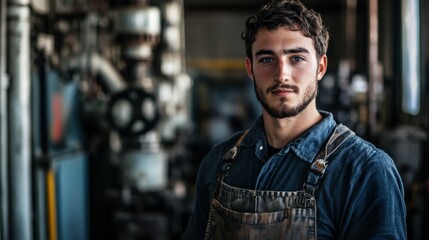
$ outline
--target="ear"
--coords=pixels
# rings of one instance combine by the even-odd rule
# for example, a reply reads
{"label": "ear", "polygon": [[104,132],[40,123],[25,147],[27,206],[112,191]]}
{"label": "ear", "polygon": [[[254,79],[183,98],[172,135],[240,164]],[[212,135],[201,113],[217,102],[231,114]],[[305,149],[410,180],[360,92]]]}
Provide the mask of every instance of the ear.
{"label": "ear", "polygon": [[327,69],[327,57],[328,56],[324,55],[320,58],[318,65],[317,80],[321,80],[325,73],[326,73]]}
{"label": "ear", "polygon": [[247,74],[252,81],[254,80],[253,75],[252,65],[252,61],[248,58],[246,58],[245,61],[245,65],[247,73]]}

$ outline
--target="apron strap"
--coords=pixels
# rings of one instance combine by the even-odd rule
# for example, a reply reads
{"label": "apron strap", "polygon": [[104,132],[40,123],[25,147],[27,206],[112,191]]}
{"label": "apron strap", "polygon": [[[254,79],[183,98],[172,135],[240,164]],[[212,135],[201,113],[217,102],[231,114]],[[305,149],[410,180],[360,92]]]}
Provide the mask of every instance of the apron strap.
{"label": "apron strap", "polygon": [[[239,148],[242,141],[247,134],[249,130],[246,130],[240,137],[235,144],[222,158],[220,163],[221,165],[220,169],[218,173],[217,179],[214,192],[212,197],[211,202],[213,202],[213,199],[219,200],[220,188],[221,184],[224,178],[228,173],[232,165],[238,154]],[[205,237],[204,239],[210,239],[210,234],[212,230],[212,225],[213,219],[213,203],[211,203],[206,230]]]}
{"label": "apron strap", "polygon": [[304,184],[304,192],[310,196],[308,197],[313,197],[315,192],[317,188],[320,183],[320,181],[323,176],[328,165],[328,159],[347,139],[356,134],[346,126],[340,123],[335,129],[334,133],[330,137],[325,147],[321,149],[311,166],[309,170],[308,176],[306,181]]}
{"label": "apron strap", "polygon": [[222,182],[224,178],[228,173],[235,160],[237,157],[240,145],[244,138],[247,134],[249,130],[246,130],[240,137],[232,148],[222,157],[220,170],[218,171],[218,175],[216,183],[215,190],[212,198],[219,199],[220,187]]}

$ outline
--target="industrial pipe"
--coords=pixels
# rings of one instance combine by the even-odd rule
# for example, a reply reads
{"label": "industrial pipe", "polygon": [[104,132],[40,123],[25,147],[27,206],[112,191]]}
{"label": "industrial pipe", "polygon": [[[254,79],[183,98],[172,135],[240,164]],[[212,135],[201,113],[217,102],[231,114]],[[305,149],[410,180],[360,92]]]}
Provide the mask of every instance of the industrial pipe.
{"label": "industrial pipe", "polygon": [[83,71],[87,70],[94,74],[100,74],[101,80],[105,85],[108,88],[109,92],[114,92],[123,90],[126,86],[124,81],[121,75],[117,71],[113,65],[107,60],[98,54],[93,53],[91,54],[82,54],[64,61],[62,67],[63,70],[70,71],[77,71],[75,70]]}
{"label": "industrial pipe", "polygon": [[401,16],[402,54],[401,58],[402,72],[402,108],[403,112],[411,115],[416,116],[420,113],[421,103],[421,97],[422,93],[421,88],[421,72],[420,51],[421,53],[420,44],[420,0],[401,0]]}
{"label": "industrial pipe", "polygon": [[382,75],[382,66],[378,60],[379,54],[379,23],[378,4],[378,0],[369,0],[369,18],[368,57],[369,78],[368,101],[368,112],[369,134],[371,137],[375,137],[379,131],[379,122],[377,117],[379,110],[379,103],[378,99],[382,88],[383,88]]}
{"label": "industrial pipe", "polygon": [[7,97],[8,81],[6,71],[6,1],[1,1],[0,14],[0,182],[0,220],[0,239],[9,239],[8,200],[8,168],[8,143],[7,134],[8,130],[7,101]]}
{"label": "industrial pipe", "polygon": [[7,9],[8,22],[7,41],[8,45],[7,62],[7,71],[10,77],[9,102],[8,106],[9,118],[9,134],[9,152],[8,157],[10,165],[10,217],[10,239],[18,239],[27,240],[32,239],[32,210],[31,206],[32,202],[31,175],[31,127],[30,120],[31,116],[30,99],[31,80],[30,67],[30,0],[9,0],[8,11]]}

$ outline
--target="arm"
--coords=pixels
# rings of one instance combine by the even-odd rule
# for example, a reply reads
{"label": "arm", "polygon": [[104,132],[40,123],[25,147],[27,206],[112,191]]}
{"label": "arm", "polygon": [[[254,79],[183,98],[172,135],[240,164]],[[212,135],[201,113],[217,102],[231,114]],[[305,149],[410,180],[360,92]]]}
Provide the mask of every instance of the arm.
{"label": "arm", "polygon": [[193,210],[191,215],[186,229],[182,237],[183,240],[200,239],[204,239],[204,235],[208,217],[209,207],[209,195],[208,190],[204,183],[204,173],[200,170],[198,173],[196,183],[196,194],[194,206]]}
{"label": "arm", "polygon": [[352,177],[350,183],[350,191],[348,201],[345,205],[344,218],[342,222],[347,224],[340,230],[340,238],[353,239],[406,239],[406,209],[404,199],[404,192],[401,179],[391,158],[383,152],[377,150],[367,159],[360,159],[364,162],[358,169],[354,169],[357,174]]}
{"label": "arm", "polygon": [[203,160],[198,171],[196,182],[195,199],[193,210],[191,215],[186,229],[182,236],[182,240],[188,240],[204,239],[205,232],[209,213],[211,196],[216,179],[216,172],[218,160],[220,158],[217,153],[219,151],[213,148],[208,155]]}
{"label": "arm", "polygon": [[189,220],[187,228],[181,237],[182,240],[191,240],[204,239],[209,214],[211,197],[213,193],[217,178],[218,167],[219,163],[223,156],[233,145],[242,134],[242,132],[238,132],[226,141],[218,144],[214,146],[202,161],[198,171],[196,182],[195,201],[192,213]]}

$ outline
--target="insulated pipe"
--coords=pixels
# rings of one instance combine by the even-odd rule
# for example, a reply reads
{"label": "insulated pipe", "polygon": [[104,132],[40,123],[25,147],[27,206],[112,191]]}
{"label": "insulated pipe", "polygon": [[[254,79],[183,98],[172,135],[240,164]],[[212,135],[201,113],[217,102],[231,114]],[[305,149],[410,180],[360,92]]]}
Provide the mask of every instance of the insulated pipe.
{"label": "insulated pipe", "polygon": [[90,54],[82,54],[64,61],[62,68],[67,71],[74,71],[76,70],[83,71],[87,70],[94,74],[100,74],[101,80],[105,85],[108,88],[109,92],[114,92],[122,90],[126,87],[125,83],[121,75],[117,71],[111,63],[104,58],[98,54],[94,53]]}
{"label": "insulated pipe", "polygon": [[31,116],[30,99],[31,80],[30,67],[31,62],[30,57],[30,0],[8,0],[8,32],[7,36],[8,44],[8,48],[7,58],[8,62],[7,71],[10,77],[9,102],[9,152],[8,157],[10,164],[10,223],[10,239],[17,239],[28,240],[32,239],[32,210],[31,206],[32,202],[31,191],[31,127],[30,120]]}
{"label": "insulated pipe", "polygon": [[8,130],[7,101],[7,97],[8,81],[6,71],[6,5],[6,1],[1,1],[0,14],[0,197],[0,210],[1,214],[0,219],[0,239],[9,239],[8,198],[8,157],[8,143],[7,134]]}

